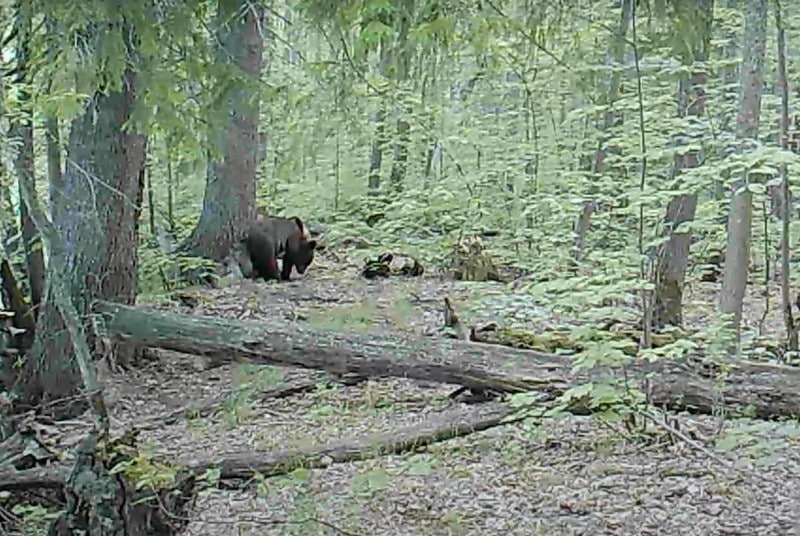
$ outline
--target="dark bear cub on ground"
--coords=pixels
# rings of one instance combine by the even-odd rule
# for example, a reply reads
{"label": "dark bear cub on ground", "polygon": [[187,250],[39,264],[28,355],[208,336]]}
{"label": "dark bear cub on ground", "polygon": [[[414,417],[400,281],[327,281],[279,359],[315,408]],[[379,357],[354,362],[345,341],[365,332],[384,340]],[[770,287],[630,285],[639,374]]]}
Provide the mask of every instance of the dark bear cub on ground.
{"label": "dark bear cub on ground", "polygon": [[[289,281],[293,265],[301,275],[313,261],[314,253],[317,244],[315,240],[309,240],[309,235],[301,218],[266,217],[258,220],[253,224],[245,237],[242,241],[247,254],[251,259],[253,271],[251,277],[256,279],[260,277],[265,280],[276,279]],[[277,259],[283,254],[282,267],[279,274]]]}

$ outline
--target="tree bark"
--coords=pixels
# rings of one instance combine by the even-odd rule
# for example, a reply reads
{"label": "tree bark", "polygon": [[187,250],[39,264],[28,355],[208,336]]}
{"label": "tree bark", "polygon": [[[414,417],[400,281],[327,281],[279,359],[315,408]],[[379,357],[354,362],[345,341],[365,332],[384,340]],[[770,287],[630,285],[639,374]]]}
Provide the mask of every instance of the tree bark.
{"label": "tree bark", "polygon": [[[749,264],[750,242],[752,214],[752,194],[748,188],[749,179],[745,171],[744,177],[735,183],[729,211],[726,257],[719,303],[720,313],[732,315],[730,327],[735,331],[738,344],[741,325],[743,300],[746,289]],[[766,23],[767,11],[766,0],[749,0],[747,4],[745,25],[744,56],[741,71],[741,94],[737,124],[737,137],[740,141],[740,152],[745,152],[750,144],[746,143],[757,139],[760,114],[761,97],[763,89],[763,75],[766,46]]]}
{"label": "tree bark", "polygon": [[[143,136],[122,130],[136,106],[136,73],[128,68],[122,75],[121,90],[104,91],[103,87],[90,98],[83,113],[72,122],[68,145],[68,164],[63,177],[63,186],[50,201],[59,208],[52,213],[59,216],[53,222],[64,243],[65,253],[64,265],[48,267],[60,271],[66,283],[70,297],[80,314],[86,312],[92,300],[99,297],[132,304],[135,298],[137,276],[136,233],[137,204],[141,197],[139,180],[145,152]],[[68,416],[83,410],[86,401],[76,396],[81,383],[74,357],[73,342],[68,334],[48,280],[45,300],[37,325],[36,340],[21,377],[22,401],[25,405],[62,400],[65,404],[49,406],[53,411]],[[112,346],[122,364],[135,357],[135,350],[121,346]],[[126,25],[122,31],[128,44],[134,39],[133,29]],[[91,35],[99,41],[103,38],[101,29]],[[118,27],[103,31],[121,31]]]}
{"label": "tree bark", "polygon": [[[656,271],[655,299],[653,309],[653,328],[661,328],[667,325],[680,325],[682,321],[682,299],[692,235],[680,227],[694,220],[698,201],[697,192],[687,192],[675,196],[668,203],[664,221],[664,231],[668,238],[659,250]],[[678,85],[678,117],[701,117],[705,115],[705,96],[706,72],[696,71]],[[698,0],[695,11],[701,33],[697,39],[698,46],[691,51],[691,58],[685,58],[685,62],[700,63],[706,60],[710,36],[713,13],[713,0]],[[692,150],[684,153],[676,153],[673,167],[675,180],[679,181],[685,170],[697,167],[700,163],[700,151]],[[698,143],[696,139],[686,141]]]}
{"label": "tree bark", "polygon": [[[58,117],[53,113],[47,113],[44,121],[46,144],[47,168],[50,216],[53,222],[60,221],[64,218],[59,210],[62,204],[57,202],[64,190],[64,183],[62,165],[62,155],[60,125]],[[51,14],[45,14],[45,25],[48,35],[55,36],[66,29],[60,28]],[[50,55],[55,55],[56,51],[50,50]],[[57,46],[51,43],[49,47],[54,48]]]}
{"label": "tree bark", "polygon": [[[624,118],[622,111],[615,111],[613,107],[619,96],[622,77],[622,67],[625,57],[625,41],[633,16],[633,0],[622,0],[620,7],[620,15],[619,24],[611,39],[606,55],[606,67],[611,67],[602,101],[608,108],[598,126],[601,134],[597,148],[591,161],[591,172],[597,176],[602,175],[605,169],[604,163],[608,151],[609,131],[612,127],[623,122]],[[573,259],[577,265],[583,259],[585,240],[591,224],[591,219],[597,207],[594,200],[588,199],[583,202],[581,211],[574,226],[574,238]]]}
{"label": "tree bark", "polygon": [[219,80],[229,87],[221,100],[224,104],[218,116],[225,125],[210,134],[216,150],[209,157],[202,213],[199,222],[181,249],[192,255],[221,261],[230,253],[232,246],[242,237],[247,225],[255,218],[256,184],[256,171],[259,149],[258,119],[259,115],[259,104],[257,84],[262,70],[264,42],[259,31],[262,10],[242,0],[219,0],[217,20],[220,28],[217,38],[219,42],[218,63],[236,68],[241,78],[232,85],[230,80]]}
{"label": "tree bark", "polygon": [[[540,352],[512,349],[507,347],[445,339],[418,339],[402,336],[349,333],[314,329],[293,323],[277,322],[245,322],[203,317],[193,317],[98,301],[92,308],[98,316],[99,329],[106,336],[138,345],[155,347],[210,357],[213,363],[224,363],[238,357],[260,363],[323,370],[336,374],[351,374],[359,376],[389,376],[461,385],[473,389],[490,389],[501,392],[541,391],[552,396],[560,395],[569,387],[596,380],[605,374],[605,370],[574,371],[571,358]],[[650,390],[653,403],[670,408],[706,413],[716,411],[721,404],[734,411],[743,411],[751,406],[758,417],[771,417],[800,413],[800,372],[796,368],[734,361],[722,385],[717,385],[717,379],[694,370],[689,361],[671,362],[665,360],[654,363],[638,362],[626,366],[625,372],[644,384],[648,375],[652,375]]]}
{"label": "tree bark", "polygon": [[[781,297],[784,323],[786,329],[787,349],[795,352],[798,348],[798,334],[796,329],[792,311],[792,305],[790,296],[791,290],[789,278],[790,264],[790,242],[791,200],[788,167],[784,162],[780,168],[781,182],[780,186],[782,194],[783,210],[780,215],[782,227],[780,246],[781,261],[780,267]],[[789,108],[788,85],[786,62],[786,54],[785,31],[782,21],[782,8],[780,0],[774,0],[775,18],[775,23],[777,34],[778,82],[780,89],[781,102],[780,121],[780,144],[783,150],[788,150]]]}
{"label": "tree bark", "polygon": [[[370,146],[368,182],[368,193],[371,195],[379,195],[381,186],[381,169],[384,149],[386,142],[385,124],[386,116],[386,110],[383,104],[380,104],[378,109],[370,120],[374,125],[373,139]],[[378,71],[381,76],[386,76],[387,68],[390,59],[390,55],[388,45],[385,40],[381,40],[380,47],[380,59]]]}
{"label": "tree bark", "polygon": [[[17,63],[17,78],[22,84],[19,94],[20,118],[12,123],[11,137],[20,137],[21,144],[14,160],[18,181],[28,180],[35,186],[33,114],[31,96],[26,86],[31,80],[28,65],[30,58],[31,18],[31,6],[21,1],[17,6],[17,26],[18,30],[16,55]],[[44,259],[39,236],[27,210],[25,203],[20,203],[19,215],[26,261],[31,303],[34,316],[38,316],[38,309],[42,299],[44,286]]]}
{"label": "tree bark", "polygon": [[[392,169],[391,167],[389,182],[392,189],[395,193],[399,193],[403,191],[405,186],[405,180],[408,162],[408,149],[410,141],[410,125],[407,120],[402,118],[397,120],[396,131],[396,138],[394,144]],[[410,113],[410,110],[406,110],[405,113]]]}

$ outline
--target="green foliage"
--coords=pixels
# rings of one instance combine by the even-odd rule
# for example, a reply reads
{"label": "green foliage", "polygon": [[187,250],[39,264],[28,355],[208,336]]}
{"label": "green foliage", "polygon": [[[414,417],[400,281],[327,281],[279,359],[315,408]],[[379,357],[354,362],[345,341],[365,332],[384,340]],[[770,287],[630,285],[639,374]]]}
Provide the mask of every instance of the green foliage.
{"label": "green foliage", "polygon": [[350,490],[352,494],[364,497],[369,497],[388,488],[390,484],[390,476],[383,468],[376,468],[363,473],[358,474],[351,479],[350,484]]}
{"label": "green foliage", "polygon": [[19,518],[21,522],[18,527],[22,536],[37,536],[46,534],[48,524],[59,517],[61,510],[51,510],[39,505],[16,505],[10,509],[10,513]]}
{"label": "green foliage", "polygon": [[228,396],[221,406],[226,424],[232,428],[252,419],[255,415],[252,409],[252,404],[260,392],[277,384],[280,380],[280,375],[274,367],[249,365],[242,364],[236,367],[237,385],[236,390]]}
{"label": "green foliage", "polygon": [[724,453],[736,450],[737,454],[737,464],[746,465],[751,462],[757,466],[770,466],[783,463],[781,453],[786,452],[797,441],[800,430],[794,423],[778,423],[741,420],[736,423],[735,427],[727,429],[717,437],[714,450]]}
{"label": "green foliage", "polygon": [[373,303],[366,300],[362,302],[317,312],[309,313],[309,322],[313,325],[324,328],[338,330],[367,331],[374,330],[375,322],[383,320],[401,326],[413,312],[408,303],[401,300],[384,305]]}

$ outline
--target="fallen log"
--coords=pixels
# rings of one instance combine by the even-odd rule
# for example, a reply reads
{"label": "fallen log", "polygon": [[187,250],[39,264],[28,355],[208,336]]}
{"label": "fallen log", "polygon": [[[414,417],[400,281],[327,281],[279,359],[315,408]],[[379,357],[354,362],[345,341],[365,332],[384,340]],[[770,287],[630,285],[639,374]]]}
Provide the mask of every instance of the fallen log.
{"label": "fallen log", "polygon": [[316,447],[270,452],[245,452],[235,455],[227,455],[222,458],[199,460],[194,454],[181,462],[195,474],[202,474],[208,470],[219,469],[221,480],[251,479],[256,473],[267,478],[287,473],[298,468],[322,468],[334,463],[343,463],[368,459],[387,454],[401,454],[433,443],[464,436],[498,426],[522,420],[522,416],[515,416],[513,408],[495,402],[465,411],[463,406],[456,410],[450,409],[421,423],[379,436],[368,435],[354,440],[336,441]]}
{"label": "fallen log", "polygon": [[[194,454],[183,459],[162,459],[168,465],[184,467],[187,471],[176,480],[184,483],[191,474],[200,475],[211,469],[220,469],[219,480],[251,479],[255,474],[270,477],[288,473],[297,468],[322,468],[331,464],[368,459],[387,454],[401,454],[430,444],[468,435],[498,426],[520,421],[523,417],[515,413],[513,408],[498,402],[476,407],[455,406],[447,409],[419,423],[378,436],[368,435],[355,439],[331,442],[314,447],[267,452],[248,451],[219,458],[200,459]],[[19,471],[0,471],[0,491],[16,491],[40,488],[61,488],[70,474],[68,467],[48,467]]]}
{"label": "fallen log", "polygon": [[[259,322],[188,316],[99,301],[93,305],[99,330],[108,337],[136,344],[204,356],[224,363],[238,358],[266,364],[324,370],[336,374],[352,374],[375,377],[401,377],[511,393],[539,391],[554,397],[572,387],[599,380],[613,370],[607,367],[575,371],[571,358],[547,353],[452,339],[414,338],[402,335],[350,333],[314,328],[297,323],[273,321]],[[800,368],[733,360],[726,364],[726,375],[722,378],[707,375],[690,365],[688,360],[672,361],[666,359],[656,362],[636,361],[626,366],[624,372],[629,381],[638,383],[647,391],[652,403],[670,409],[709,413],[721,409],[767,418],[800,414]]]}
{"label": "fallen log", "polygon": [[36,489],[61,489],[63,486],[69,474],[70,469],[65,466],[50,466],[46,467],[39,467],[17,471],[12,469],[6,469],[0,470],[0,491],[24,491]]}
{"label": "fallen log", "polygon": [[[97,301],[91,309],[98,315],[97,328],[106,336],[143,346],[153,347],[208,357],[212,362],[212,366],[238,359],[273,365],[325,370],[334,374],[353,374],[374,377],[386,376],[428,380],[477,388],[491,387],[504,392],[522,392],[546,388],[554,382],[554,378],[538,379],[546,370],[538,370],[537,366],[563,368],[563,363],[551,363],[548,358],[540,359],[533,353],[480,344],[456,345],[456,341],[370,334],[366,335],[311,328],[298,323],[239,321],[218,318],[191,316],[102,301]],[[514,360],[527,361],[527,373],[521,373],[522,362],[513,373],[504,372],[500,365]],[[506,356],[498,361],[493,354],[497,351]]]}

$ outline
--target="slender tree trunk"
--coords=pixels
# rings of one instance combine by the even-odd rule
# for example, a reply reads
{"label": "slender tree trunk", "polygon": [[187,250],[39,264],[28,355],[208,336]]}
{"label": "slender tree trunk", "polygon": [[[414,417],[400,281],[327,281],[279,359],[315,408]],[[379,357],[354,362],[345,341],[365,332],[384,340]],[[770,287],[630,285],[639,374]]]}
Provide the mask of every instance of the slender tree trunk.
{"label": "slender tree trunk", "polygon": [[[413,111],[408,107],[403,106],[400,110],[400,115],[396,122],[396,130],[393,148],[393,160],[389,179],[391,187],[394,192],[402,192],[405,186],[405,181],[408,164],[408,158],[410,139],[410,124],[408,119]],[[410,65],[410,52],[408,46],[408,38],[411,22],[413,16],[415,0],[403,0],[399,3],[399,8],[395,15],[396,20],[395,25],[399,29],[395,44],[395,75],[397,80],[404,81],[408,77]]]}
{"label": "slender tree trunk", "polygon": [[172,162],[173,157],[172,152],[172,145],[169,136],[166,141],[167,175],[167,224],[169,233],[174,235],[175,231],[174,202],[174,190],[176,186],[173,173]]}
{"label": "slender tree trunk", "polygon": [[62,166],[59,125],[59,119],[54,115],[48,115],[44,121],[46,145],[47,165],[47,169],[50,203],[50,216],[53,221],[60,220],[62,217],[58,212],[59,203],[54,202],[63,190],[63,179]]}
{"label": "slender tree trunk", "polygon": [[[790,191],[789,186],[788,167],[784,162],[781,166],[781,184],[782,196],[785,201],[783,214],[781,214],[782,232],[780,242],[781,264],[780,272],[782,307],[785,327],[787,334],[787,348],[795,352],[798,348],[798,334],[794,324],[790,294],[791,290],[789,278],[790,264],[790,232],[791,210],[789,210]],[[780,0],[774,0],[775,22],[777,34],[778,84],[780,88],[781,105],[780,116],[780,143],[784,151],[788,149],[789,108],[788,85],[786,62],[786,55],[785,32],[782,22],[782,8]]]}
{"label": "slender tree trunk", "polygon": [[373,140],[370,147],[370,161],[368,179],[368,190],[370,194],[375,195],[379,194],[381,183],[381,170],[383,153],[385,142],[385,111],[381,108],[375,115],[372,121],[375,126],[375,131]]}
{"label": "slender tree trunk", "polygon": [[[682,300],[685,277],[692,235],[679,227],[694,220],[698,201],[696,192],[688,192],[674,196],[668,204],[664,222],[664,231],[668,238],[666,242],[659,250],[656,267],[656,280],[653,311],[653,327],[658,328],[668,325],[680,325],[682,321]],[[681,81],[678,91],[678,117],[701,117],[705,115],[705,96],[706,72],[696,71],[685,80]],[[695,8],[702,33],[697,41],[699,45],[692,52],[691,62],[704,62],[706,58],[713,12],[713,0],[698,0]],[[675,155],[673,171],[675,180],[680,184],[680,177],[686,169],[697,167],[700,162],[700,151],[693,150]]]}
{"label": "slender tree trunk", "polygon": [[[732,315],[731,328],[736,332],[737,340],[740,333],[743,301],[748,276],[752,211],[752,194],[749,189],[749,178],[746,173],[736,185],[729,209],[727,245],[722,287],[719,302],[720,313]],[[744,46],[744,57],[741,70],[741,87],[739,113],[737,117],[737,137],[740,141],[740,151],[745,152],[757,138],[760,114],[761,97],[763,89],[763,75],[766,44],[766,25],[767,9],[766,0],[747,0]]]}
{"label": "slender tree trunk", "polygon": [[[54,114],[47,114],[44,121],[46,144],[47,168],[51,221],[61,221],[64,217],[59,211],[63,204],[59,200],[64,191],[64,183],[62,167],[62,154],[59,118]],[[65,29],[60,28],[52,16],[47,15],[45,21],[47,32],[51,35],[56,35]]]}
{"label": "slender tree trunk", "polygon": [[[380,192],[381,182],[381,169],[384,149],[386,142],[385,124],[386,116],[386,110],[382,103],[370,122],[374,125],[374,133],[370,148],[370,162],[368,178],[368,192],[372,195],[376,195]],[[380,59],[378,71],[381,76],[386,76],[391,55],[387,43],[382,39],[380,46]]]}
{"label": "slender tree trunk", "polygon": [[[592,173],[599,176],[604,172],[609,139],[608,130],[623,121],[623,112],[613,110],[614,104],[618,98],[622,79],[622,66],[625,54],[625,40],[633,15],[633,0],[622,0],[619,25],[616,32],[612,37],[608,51],[606,64],[612,67],[608,79],[606,95],[604,102],[608,107],[599,126],[602,134],[591,164]],[[576,263],[580,262],[583,256],[586,236],[591,224],[591,219],[597,207],[593,200],[587,200],[582,203],[582,208],[574,227],[574,238],[573,257]]]}
{"label": "slender tree trunk", "polygon": [[[736,26],[729,26],[723,32],[723,36],[726,41],[723,50],[723,58],[728,65],[723,68],[722,76],[726,89],[723,94],[724,106],[718,107],[723,111],[718,114],[719,130],[723,132],[729,132],[735,129],[735,114],[728,110],[735,110],[738,100],[738,87],[731,89],[738,85],[740,73],[740,66],[737,60],[741,52],[741,39],[737,33]],[[713,195],[715,200],[722,201],[727,195],[725,184],[729,178],[729,174],[726,170],[718,181],[714,181]],[[726,0],[725,7],[729,10],[740,11],[742,0]],[[727,219],[726,214],[720,209],[719,223],[724,224]]]}
{"label": "slender tree trunk", "polygon": [[410,139],[410,124],[406,119],[402,118],[397,120],[396,135],[396,139],[394,145],[394,150],[392,167],[390,175],[390,184],[394,192],[402,192],[404,188],[405,179],[408,163],[408,154]]}
{"label": "slender tree trunk", "polygon": [[[436,130],[435,115],[431,112],[426,119],[427,138],[425,148],[422,153],[423,165],[423,177],[427,187],[433,178],[433,159],[440,140],[433,134]],[[431,85],[435,90],[438,86],[437,81],[437,55],[434,54],[431,60],[431,74],[423,76],[423,81],[420,94],[423,111],[428,106],[427,102],[429,94],[433,93],[430,89]]]}
{"label": "slender tree trunk", "polygon": [[258,131],[259,103],[257,86],[262,71],[264,42],[259,31],[262,15],[261,8],[253,8],[250,3],[243,0],[219,0],[218,9],[219,35],[218,61],[223,64],[232,61],[240,69],[243,78],[240,84],[231,86],[229,80],[219,81],[229,86],[220,115],[227,124],[212,140],[218,150],[209,158],[202,213],[198,224],[181,249],[193,255],[221,261],[228,255],[235,242],[240,239],[250,221],[255,217],[256,185],[256,172],[259,150],[259,135]]}
{"label": "slender tree trunk", "polygon": [[[35,185],[33,115],[30,93],[25,87],[30,81],[28,66],[30,55],[31,21],[31,6],[21,1],[17,8],[17,40],[18,44],[16,52],[18,80],[23,83],[19,93],[20,117],[13,124],[12,137],[18,136],[22,142],[15,159],[15,165],[18,181],[28,180],[30,184]],[[39,235],[24,203],[20,203],[20,224],[25,252],[31,303],[35,315],[37,317],[44,290],[44,259]]]}

